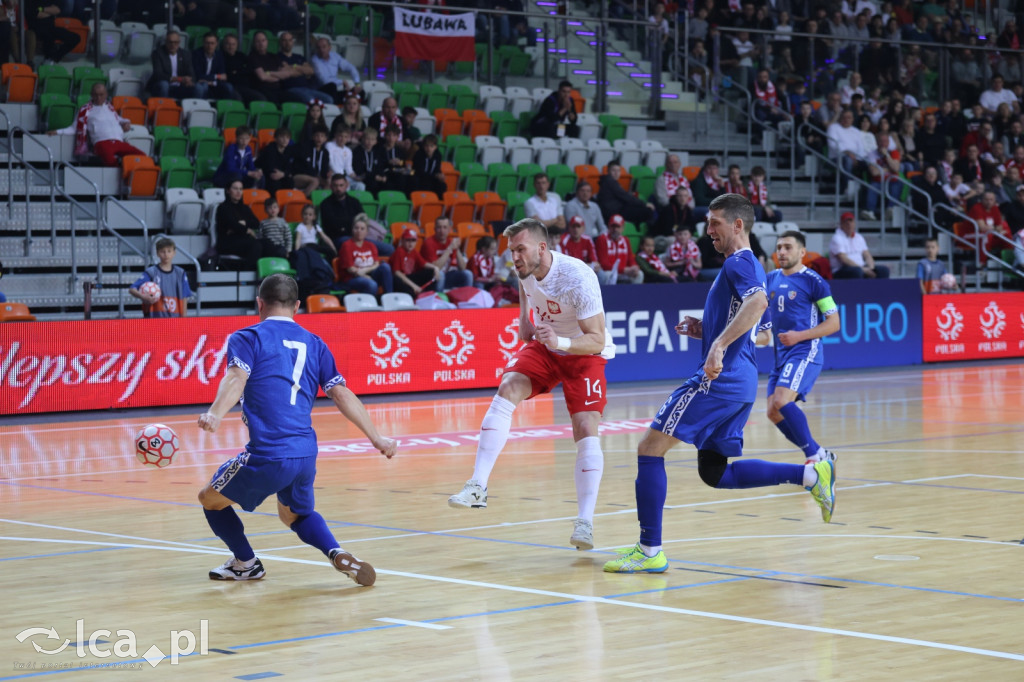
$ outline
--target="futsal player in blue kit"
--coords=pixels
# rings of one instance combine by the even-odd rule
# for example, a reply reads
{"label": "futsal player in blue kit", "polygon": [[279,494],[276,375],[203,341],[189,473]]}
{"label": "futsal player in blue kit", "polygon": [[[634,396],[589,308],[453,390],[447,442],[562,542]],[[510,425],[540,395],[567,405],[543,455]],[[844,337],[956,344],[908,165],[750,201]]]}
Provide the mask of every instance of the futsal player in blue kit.
{"label": "futsal player in blue kit", "polygon": [[660,573],[668,569],[668,561],[662,549],[662,515],[668,489],[664,455],[680,441],[694,444],[698,451],[698,475],[708,486],[727,489],[752,488],[786,483],[804,486],[820,506],[824,521],[830,521],[835,497],[835,477],[833,463],[827,460],[803,465],[743,459],[728,461],[742,455],[743,429],[756,398],[758,377],[754,341],[768,303],[765,272],[749,247],[749,234],[755,218],[751,202],[739,194],[720,195],[710,205],[706,228],[716,250],[727,258],[707,297],[702,320],[686,316],[676,330],[702,342],[702,366],[665,401],[638,446],[638,471],[635,488],[641,533],[639,543],[604,565],[604,572],[631,573]]}
{"label": "futsal player in blue kit", "polygon": [[208,572],[213,580],[256,580],[265,576],[265,569],[245,537],[243,523],[231,505],[237,504],[250,513],[273,493],[277,495],[278,517],[304,542],[322,551],[336,568],[361,585],[372,585],[376,575],[372,566],[340,548],[321,515],[314,510],[314,480],[316,471],[317,439],[311,423],[311,410],[320,387],[344,416],[357,426],[387,459],[395,454],[396,442],[379,434],[363,404],[345,385],[329,349],[321,339],[294,322],[299,307],[297,282],[287,275],[275,274],[262,281],[257,300],[260,323],[233,333],[228,339],[227,367],[213,404],[198,420],[199,428],[215,433],[226,413],[242,399],[242,417],[248,428],[250,438],[244,452],[224,463],[198,495],[210,527],[234,554],[223,565]]}
{"label": "futsal player in blue kit", "polygon": [[808,464],[824,459],[835,462],[835,454],[819,445],[811,434],[806,417],[795,401],[805,400],[821,370],[824,356],[821,339],[840,330],[840,318],[828,284],[818,273],[801,264],[807,248],[805,238],[800,231],[787,231],[779,237],[775,249],[781,268],[768,274],[767,280],[771,329],[759,333],[758,344],[768,344],[769,334],[774,335],[775,364],[768,381],[768,417],[787,438],[804,452]]}

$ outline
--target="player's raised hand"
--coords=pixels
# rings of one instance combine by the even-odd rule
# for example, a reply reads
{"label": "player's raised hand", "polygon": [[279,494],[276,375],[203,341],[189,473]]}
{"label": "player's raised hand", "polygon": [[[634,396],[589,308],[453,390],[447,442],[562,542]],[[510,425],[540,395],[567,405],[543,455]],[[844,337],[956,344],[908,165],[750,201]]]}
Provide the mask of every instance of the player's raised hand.
{"label": "player's raised hand", "polygon": [[387,459],[391,459],[397,452],[397,440],[391,438],[381,437],[372,443]]}
{"label": "player's raised hand", "polygon": [[684,316],[683,320],[676,325],[675,330],[678,334],[688,336],[689,338],[702,339],[702,320],[689,316]]}
{"label": "player's raised hand", "polygon": [[548,323],[537,323],[535,329],[534,337],[550,349],[556,349],[558,341],[557,335]]}
{"label": "player's raised hand", "polygon": [[779,341],[783,346],[790,347],[802,341],[799,331],[794,330],[780,333],[778,336]]}
{"label": "player's raised hand", "polygon": [[211,433],[215,433],[220,425],[221,418],[209,412],[205,412],[198,417],[198,426],[203,430]]}
{"label": "player's raised hand", "polygon": [[724,357],[725,347],[714,343],[710,349],[704,367],[704,372],[709,380],[714,380],[720,375],[723,369],[724,365],[723,361]]}

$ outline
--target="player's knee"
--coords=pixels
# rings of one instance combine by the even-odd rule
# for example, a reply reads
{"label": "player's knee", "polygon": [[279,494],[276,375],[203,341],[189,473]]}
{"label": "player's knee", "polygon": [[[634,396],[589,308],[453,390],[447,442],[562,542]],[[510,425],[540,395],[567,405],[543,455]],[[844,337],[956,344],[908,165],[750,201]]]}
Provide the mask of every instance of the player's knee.
{"label": "player's knee", "polygon": [[710,487],[716,488],[724,474],[728,465],[728,459],[724,456],[714,451],[702,449],[698,451],[698,473],[702,481]]}
{"label": "player's knee", "polygon": [[528,397],[532,389],[531,380],[523,374],[513,372],[505,375],[499,386],[497,394],[504,399],[516,405],[520,402]]}

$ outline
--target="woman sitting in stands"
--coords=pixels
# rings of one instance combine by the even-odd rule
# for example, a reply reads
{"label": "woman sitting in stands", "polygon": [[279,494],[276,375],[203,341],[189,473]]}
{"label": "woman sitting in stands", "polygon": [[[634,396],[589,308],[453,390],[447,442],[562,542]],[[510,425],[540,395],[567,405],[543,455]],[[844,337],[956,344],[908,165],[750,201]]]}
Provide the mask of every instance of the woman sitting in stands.
{"label": "woman sitting in stands", "polygon": [[217,207],[215,216],[216,224],[216,250],[220,256],[236,256],[241,259],[240,270],[255,270],[262,253],[262,245],[258,237],[258,233],[260,222],[249,206],[243,202],[243,186],[241,180],[235,180],[228,186],[225,201]]}

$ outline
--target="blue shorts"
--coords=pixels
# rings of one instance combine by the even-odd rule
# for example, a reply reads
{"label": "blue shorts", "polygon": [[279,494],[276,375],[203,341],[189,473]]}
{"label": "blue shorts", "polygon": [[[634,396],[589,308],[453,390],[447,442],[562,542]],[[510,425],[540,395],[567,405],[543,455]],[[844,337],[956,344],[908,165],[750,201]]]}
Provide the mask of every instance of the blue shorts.
{"label": "blue shorts", "polygon": [[779,367],[774,368],[770,374],[767,385],[767,395],[772,395],[777,386],[789,389],[797,393],[797,400],[806,400],[806,396],[811,390],[822,369],[822,365],[810,362],[806,355],[794,355],[786,358],[785,362]]}
{"label": "blue shorts", "polygon": [[212,488],[239,505],[246,511],[252,512],[269,496],[276,493],[279,501],[300,516],[311,514],[314,510],[314,492],[313,487],[316,471],[316,455],[302,458],[270,459],[244,452],[222,464],[213,477],[210,484]]}
{"label": "blue shorts", "polygon": [[682,441],[693,444],[699,449],[709,449],[728,457],[742,456],[743,431],[754,403],[727,399],[709,395],[706,388],[695,382],[688,381],[672,393],[655,416],[650,428],[664,433]]}

